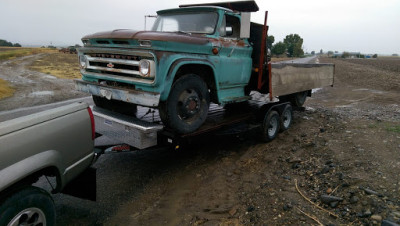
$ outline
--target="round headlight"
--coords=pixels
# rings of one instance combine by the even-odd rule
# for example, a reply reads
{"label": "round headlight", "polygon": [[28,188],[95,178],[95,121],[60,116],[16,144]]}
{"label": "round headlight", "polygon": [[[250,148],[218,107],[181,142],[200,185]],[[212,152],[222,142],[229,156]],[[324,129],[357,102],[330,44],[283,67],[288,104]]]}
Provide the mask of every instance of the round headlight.
{"label": "round headlight", "polygon": [[139,72],[140,72],[142,76],[149,76],[150,70],[150,62],[147,60],[141,60],[139,63]]}
{"label": "round headlight", "polygon": [[80,55],[79,58],[79,60],[81,68],[86,68],[87,62],[87,57],[84,55]]}

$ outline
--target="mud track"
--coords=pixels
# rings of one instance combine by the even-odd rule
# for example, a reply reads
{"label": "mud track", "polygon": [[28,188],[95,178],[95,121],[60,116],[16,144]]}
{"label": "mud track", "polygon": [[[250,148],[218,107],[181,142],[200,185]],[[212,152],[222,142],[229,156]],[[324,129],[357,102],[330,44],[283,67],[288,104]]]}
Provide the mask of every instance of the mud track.
{"label": "mud track", "polygon": [[10,110],[14,109],[51,103],[85,96],[85,95],[75,90],[73,81],[69,79],[60,79],[51,75],[29,70],[28,67],[33,62],[42,58],[46,53],[41,54],[32,55],[14,59],[12,60],[0,62],[0,78],[10,83],[16,90],[15,94],[11,97],[0,100],[0,111]]}

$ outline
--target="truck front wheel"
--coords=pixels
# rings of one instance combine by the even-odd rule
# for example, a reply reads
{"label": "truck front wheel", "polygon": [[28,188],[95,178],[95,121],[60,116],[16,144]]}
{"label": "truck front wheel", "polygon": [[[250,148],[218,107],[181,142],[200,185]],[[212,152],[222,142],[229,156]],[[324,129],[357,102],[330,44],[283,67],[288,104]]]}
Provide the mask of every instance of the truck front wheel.
{"label": "truck front wheel", "polygon": [[31,186],[20,190],[12,195],[3,202],[0,206],[0,225],[10,225],[12,226],[17,225],[55,225],[55,212],[54,205],[53,201],[51,197],[47,192],[42,189],[35,187]]}
{"label": "truck front wheel", "polygon": [[208,112],[210,101],[209,94],[206,83],[198,76],[194,74],[187,74],[176,80],[173,85],[167,101],[160,103],[159,108],[161,119],[165,125],[177,132],[183,134],[193,132],[199,128],[203,124],[206,119]]}

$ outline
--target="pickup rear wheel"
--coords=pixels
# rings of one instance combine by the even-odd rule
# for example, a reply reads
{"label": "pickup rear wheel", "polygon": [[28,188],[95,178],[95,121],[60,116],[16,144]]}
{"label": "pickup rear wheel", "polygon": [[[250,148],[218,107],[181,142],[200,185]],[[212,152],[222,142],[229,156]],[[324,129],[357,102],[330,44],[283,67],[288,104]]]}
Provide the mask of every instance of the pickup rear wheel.
{"label": "pickup rear wheel", "polygon": [[187,74],[176,80],[173,85],[169,96],[166,102],[162,102],[159,106],[160,116],[164,124],[166,125],[175,131],[183,134],[193,132],[199,128],[204,122],[207,116],[210,102],[209,94],[206,83],[198,76],[194,74]]}
{"label": "pickup rear wheel", "polygon": [[137,111],[137,105],[130,103],[117,100],[109,100],[103,97],[93,95],[92,97],[94,102],[96,106],[112,111],[117,112],[122,114],[131,115],[135,115]]}
{"label": "pickup rear wheel", "polygon": [[8,225],[12,226],[21,225],[55,225],[55,214],[54,203],[51,197],[47,192],[42,189],[36,187],[30,186],[20,190],[12,195],[3,202],[0,206],[0,225]]}

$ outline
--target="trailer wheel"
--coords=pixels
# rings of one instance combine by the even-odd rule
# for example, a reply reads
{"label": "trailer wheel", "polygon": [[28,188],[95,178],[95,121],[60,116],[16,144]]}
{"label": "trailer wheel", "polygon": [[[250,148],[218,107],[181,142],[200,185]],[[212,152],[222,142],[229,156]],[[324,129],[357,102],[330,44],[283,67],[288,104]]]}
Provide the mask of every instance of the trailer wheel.
{"label": "trailer wheel", "polygon": [[288,103],[282,112],[280,119],[280,131],[282,132],[290,128],[292,121],[293,117],[293,113],[292,108]]}
{"label": "trailer wheel", "polygon": [[160,116],[163,123],[175,131],[183,134],[193,132],[199,128],[203,124],[206,119],[208,112],[210,101],[209,94],[206,83],[198,76],[194,74],[188,74],[181,77],[175,81],[172,87],[171,92],[166,102],[160,103],[159,108]]}
{"label": "trailer wheel", "polygon": [[290,96],[290,101],[294,106],[298,107],[302,107],[304,104],[306,100],[308,93],[308,91],[305,91],[301,92],[295,93]]}
{"label": "trailer wheel", "polygon": [[266,116],[263,122],[262,127],[262,138],[264,142],[268,142],[273,140],[274,139],[275,139],[278,134],[280,126],[280,119],[279,115],[277,111],[271,110]]}
{"label": "trailer wheel", "polygon": [[35,187],[31,186],[20,190],[12,195],[3,202],[0,206],[0,225],[12,225],[10,226],[19,225],[55,225],[55,212],[54,205],[53,201],[51,197],[47,192],[42,189]]}
{"label": "trailer wheel", "polygon": [[112,111],[123,114],[130,115],[135,115],[137,111],[137,105],[130,103],[117,100],[109,100],[103,97],[102,97],[94,95],[92,97],[94,102],[96,106]]}

